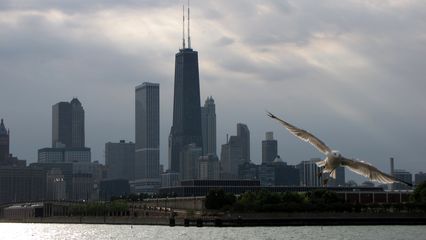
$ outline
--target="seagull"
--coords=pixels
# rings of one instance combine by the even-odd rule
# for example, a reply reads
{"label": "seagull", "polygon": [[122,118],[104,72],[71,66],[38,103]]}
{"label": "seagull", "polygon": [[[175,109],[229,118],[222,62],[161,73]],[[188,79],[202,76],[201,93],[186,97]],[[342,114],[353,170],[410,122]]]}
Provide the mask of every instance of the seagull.
{"label": "seagull", "polygon": [[[305,130],[299,128],[277,117],[271,113],[267,111],[267,115],[271,118],[276,120],[282,124],[287,130],[298,138],[304,141],[309,143],[326,156],[324,160],[319,161],[315,162],[318,167],[323,167],[322,173],[329,173],[329,176],[335,179],[336,177],[336,168],[341,166],[345,167],[354,172],[358,174],[368,178],[373,181],[388,184],[392,183],[401,182],[411,187],[413,184],[398,179],[379,170],[371,164],[364,161],[360,161],[347,158],[341,155],[338,151],[330,149],[325,143],[315,136],[309,132]],[[324,179],[324,185],[328,184],[327,183],[328,179]]]}

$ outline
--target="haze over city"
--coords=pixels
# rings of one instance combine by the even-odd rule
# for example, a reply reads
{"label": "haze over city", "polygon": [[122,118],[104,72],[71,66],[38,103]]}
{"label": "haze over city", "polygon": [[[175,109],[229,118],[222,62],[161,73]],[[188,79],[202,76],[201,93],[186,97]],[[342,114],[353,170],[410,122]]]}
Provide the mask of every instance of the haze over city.
{"label": "haze over city", "polygon": [[[425,82],[426,71],[422,59],[426,53],[424,1],[324,1],[313,4],[309,1],[191,1],[191,31],[192,45],[199,53],[201,104],[209,96],[213,96],[216,104],[218,149],[226,140],[226,134],[235,135],[237,122],[246,123],[251,133],[251,160],[258,164],[261,160],[261,142],[266,131],[273,131],[278,142],[278,152],[284,161],[294,164],[320,155],[312,147],[297,140],[277,124],[266,117],[266,109],[311,132],[342,153],[368,161],[388,172],[388,157],[396,157],[396,166],[412,172],[425,171],[424,156],[426,107]],[[123,139],[134,141],[134,87],[143,82],[160,83],[160,160],[167,166],[167,140],[172,123],[174,55],[181,45],[181,7],[187,1],[59,1],[7,1],[0,2],[0,70],[2,77],[0,91],[0,113],[11,133],[11,152],[30,163],[37,161],[37,149],[51,145],[51,106],[60,101],[68,101],[77,96],[84,106],[86,117],[86,145],[92,148],[92,160],[104,161],[103,151],[106,142]]]}

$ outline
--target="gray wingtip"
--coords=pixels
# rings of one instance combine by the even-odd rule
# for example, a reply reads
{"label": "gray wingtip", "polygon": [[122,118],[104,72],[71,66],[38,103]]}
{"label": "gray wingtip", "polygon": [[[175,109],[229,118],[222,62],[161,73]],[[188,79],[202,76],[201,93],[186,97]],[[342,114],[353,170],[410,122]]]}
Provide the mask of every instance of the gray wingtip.
{"label": "gray wingtip", "polygon": [[277,117],[271,113],[272,112],[266,111],[268,117],[275,119]]}

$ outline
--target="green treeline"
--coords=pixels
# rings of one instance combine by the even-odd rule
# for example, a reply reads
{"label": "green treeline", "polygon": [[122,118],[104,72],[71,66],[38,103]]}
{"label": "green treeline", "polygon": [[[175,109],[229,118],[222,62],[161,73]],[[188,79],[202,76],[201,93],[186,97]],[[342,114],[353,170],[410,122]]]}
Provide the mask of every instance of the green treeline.
{"label": "green treeline", "polygon": [[238,212],[329,212],[368,212],[372,213],[389,212],[426,212],[426,183],[419,185],[411,196],[409,203],[395,204],[363,204],[346,202],[334,192],[326,190],[317,190],[305,193],[289,192],[278,193],[266,191],[252,192],[247,192],[237,197],[230,193],[226,193],[221,189],[210,190],[206,197],[205,208],[215,210],[226,210]]}
{"label": "green treeline", "polygon": [[122,200],[115,200],[115,201],[103,203],[101,202],[93,202],[77,204],[71,205],[69,209],[69,215],[74,216],[107,216],[124,215],[128,214],[128,205],[126,201]]}

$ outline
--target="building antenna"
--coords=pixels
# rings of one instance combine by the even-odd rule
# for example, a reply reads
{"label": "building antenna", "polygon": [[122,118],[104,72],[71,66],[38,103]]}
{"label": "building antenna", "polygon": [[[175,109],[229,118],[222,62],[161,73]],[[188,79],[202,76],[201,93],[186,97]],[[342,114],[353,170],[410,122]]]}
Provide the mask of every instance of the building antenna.
{"label": "building antenna", "polygon": [[185,15],[184,15],[185,13],[184,4],[182,9],[183,11],[183,19],[182,30],[183,32],[182,31],[183,36],[182,34],[183,45],[183,49],[185,49]]}
{"label": "building antenna", "polygon": [[191,49],[191,45],[190,32],[190,0],[188,0],[188,48]]}

